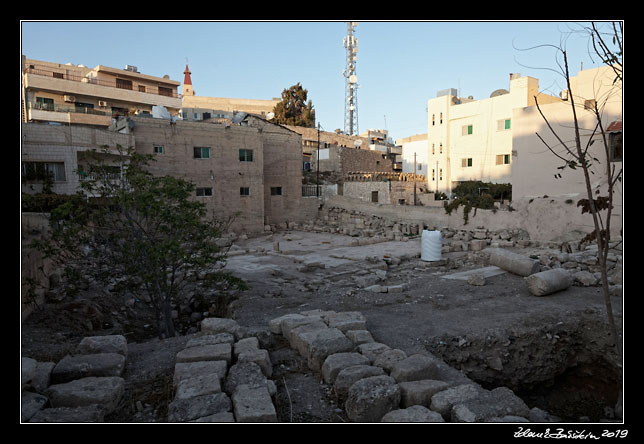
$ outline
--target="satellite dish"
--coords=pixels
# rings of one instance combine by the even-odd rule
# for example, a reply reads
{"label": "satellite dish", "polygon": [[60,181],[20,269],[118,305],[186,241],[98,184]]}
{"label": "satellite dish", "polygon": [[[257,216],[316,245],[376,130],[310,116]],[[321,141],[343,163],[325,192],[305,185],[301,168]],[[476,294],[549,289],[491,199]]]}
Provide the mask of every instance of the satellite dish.
{"label": "satellite dish", "polygon": [[502,95],[509,94],[509,91],[508,91],[504,89],[497,89],[490,94],[490,98],[495,97],[501,96]]}
{"label": "satellite dish", "polygon": [[266,117],[267,117],[267,120],[270,120],[274,118],[275,116],[276,115],[272,112],[269,112]]}
{"label": "satellite dish", "polygon": [[349,82],[353,84],[357,83],[357,76],[355,75],[351,75],[349,78]]}
{"label": "satellite dish", "polygon": [[232,118],[232,123],[238,124],[239,123],[240,123],[246,118],[247,114],[243,112],[238,112],[240,113],[235,113]]}

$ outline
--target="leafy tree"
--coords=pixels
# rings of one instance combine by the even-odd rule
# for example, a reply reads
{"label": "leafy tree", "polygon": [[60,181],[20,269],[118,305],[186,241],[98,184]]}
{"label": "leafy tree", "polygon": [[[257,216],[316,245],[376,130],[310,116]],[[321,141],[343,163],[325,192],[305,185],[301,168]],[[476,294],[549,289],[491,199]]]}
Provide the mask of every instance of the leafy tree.
{"label": "leafy tree", "polygon": [[186,296],[181,292],[196,275],[205,276],[199,283],[211,291],[221,282],[244,290],[246,284],[221,269],[227,253],[216,243],[231,220],[221,221],[206,217],[205,205],[191,198],[194,194],[195,185],[184,180],[168,176],[159,177],[151,175],[146,168],[152,157],[138,154],[129,149],[126,154],[120,151],[117,162],[112,161],[108,164],[95,155],[96,164],[91,164],[92,179],[81,182],[83,191],[51,212],[51,231],[48,237],[35,243],[36,247],[63,266],[66,280],[72,284],[79,281],[93,279],[101,283],[116,278],[132,292],[146,292],[156,311],[159,338],[175,336],[175,329],[171,314],[173,303]]}
{"label": "leafy tree", "polygon": [[315,112],[311,100],[307,100],[308,91],[302,87],[299,82],[287,89],[284,89],[281,95],[282,101],[277,103],[273,111],[275,115],[271,121],[275,123],[312,128],[315,126]]}

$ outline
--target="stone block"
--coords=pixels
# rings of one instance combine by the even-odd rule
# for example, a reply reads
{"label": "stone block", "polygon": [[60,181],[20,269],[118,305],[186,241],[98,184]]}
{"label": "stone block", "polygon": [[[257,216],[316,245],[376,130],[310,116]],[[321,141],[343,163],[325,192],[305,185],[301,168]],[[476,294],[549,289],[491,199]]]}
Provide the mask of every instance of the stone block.
{"label": "stone block", "polygon": [[397,409],[399,405],[401,396],[400,388],[392,377],[384,375],[364,378],[354,383],[349,389],[345,409],[347,415],[352,422],[380,422],[383,416],[392,410]]}
{"label": "stone block", "polygon": [[223,393],[216,393],[181,399],[176,399],[168,405],[168,422],[186,422],[216,414],[231,411],[231,401],[227,394]]}
{"label": "stone block", "polygon": [[38,362],[36,365],[36,369],[30,384],[34,391],[38,393],[43,393],[50,384],[51,380],[51,374],[56,363],[50,362]]}
{"label": "stone block", "polygon": [[95,404],[79,407],[66,407],[48,408],[40,410],[31,418],[29,422],[36,423],[99,423],[104,421],[104,409],[100,406]]}
{"label": "stone block", "polygon": [[225,380],[224,387],[224,391],[230,395],[232,395],[237,387],[241,385],[246,385],[254,387],[266,386],[268,381],[259,365],[253,362],[242,362],[236,364],[231,367]]}
{"label": "stone block", "polygon": [[291,348],[297,350],[300,355],[304,357],[308,356],[308,350],[309,344],[307,338],[311,337],[310,333],[315,331],[328,329],[328,326],[322,321],[317,321],[315,322],[301,325],[292,329],[288,334],[288,340]]}
{"label": "stone block", "polygon": [[368,330],[349,330],[344,333],[355,345],[358,345],[366,343],[373,343],[374,340],[371,334]]}
{"label": "stone block", "polygon": [[332,328],[336,328],[344,333],[349,330],[366,330],[366,318],[359,312],[339,312],[328,316],[328,326]]}
{"label": "stone block", "polygon": [[484,249],[487,245],[487,241],[482,239],[474,239],[469,242],[469,249],[472,251],[480,251]]}
{"label": "stone block", "polygon": [[24,391],[21,397],[21,421],[26,422],[30,420],[34,415],[46,405],[48,401],[47,397],[40,394]]}
{"label": "stone block", "polygon": [[125,387],[124,380],[120,377],[88,377],[61,384],[54,384],[47,389],[46,394],[50,401],[51,407],[81,407],[96,404],[103,406],[106,414],[110,413],[114,411],[123,395]]}
{"label": "stone block", "polygon": [[451,416],[452,422],[482,422],[492,418],[497,418],[511,416],[527,417],[531,414],[529,407],[507,387],[500,387],[489,391],[481,391],[478,396],[463,400],[453,405]]}
{"label": "stone block", "polygon": [[176,363],[183,363],[205,361],[225,361],[230,365],[232,358],[232,346],[228,343],[219,343],[221,344],[203,345],[186,348],[177,353],[176,358]]}
{"label": "stone block", "polygon": [[267,387],[255,387],[247,385],[239,385],[232,396],[233,410],[237,422],[277,422],[277,415],[269,393]]}
{"label": "stone block", "polygon": [[341,331],[336,328],[326,328],[328,329],[314,331],[303,334],[304,340],[308,345],[307,350],[307,363],[310,368],[315,371],[320,371],[325,359],[330,355],[336,353],[353,351],[354,347],[352,341],[345,336]]}
{"label": "stone block", "polygon": [[103,377],[120,376],[123,372],[125,365],[125,358],[122,354],[116,353],[96,353],[98,354],[66,356],[56,364],[51,373],[51,384],[58,384],[87,377]]}
{"label": "stone block", "polygon": [[201,332],[207,334],[228,333],[233,335],[237,340],[240,336],[241,332],[241,328],[238,323],[234,320],[226,318],[207,318],[201,321]]}
{"label": "stone block", "polygon": [[383,416],[381,422],[386,423],[422,423],[445,422],[443,418],[440,414],[420,405],[415,405],[403,409],[393,410]]}
{"label": "stone block", "polygon": [[234,344],[233,355],[234,353],[235,359],[241,352],[249,352],[259,350],[260,346],[259,345],[259,341],[257,337],[249,337],[247,338],[241,339]]}
{"label": "stone block", "polygon": [[434,359],[421,354],[415,354],[393,363],[390,373],[390,375],[398,382],[412,381],[426,379],[435,379],[438,374],[438,366]]}
{"label": "stone block", "polygon": [[264,349],[258,349],[254,350],[244,351],[237,356],[237,362],[240,363],[247,362],[251,362],[255,363],[259,366],[266,377],[270,378],[272,374],[272,364],[269,355],[268,351]]}
{"label": "stone block", "polygon": [[208,345],[213,345],[218,344],[227,343],[232,345],[235,341],[234,335],[227,333],[220,333],[218,334],[208,334],[190,339],[186,344],[185,348]]}
{"label": "stone block", "polygon": [[382,343],[372,342],[370,343],[366,343],[358,345],[357,350],[368,358],[372,364],[378,356],[383,352],[392,349],[387,345]]}
{"label": "stone block", "polygon": [[367,377],[385,375],[384,368],[368,365],[354,365],[342,369],[337,375],[334,381],[334,390],[337,396],[342,399],[346,398],[349,388],[356,382]]}
{"label": "stone block", "polygon": [[368,365],[370,360],[360,353],[352,352],[345,352],[343,353],[336,353],[328,356],[325,360],[321,369],[323,380],[328,384],[333,384],[339,372],[344,368],[355,365]]}
{"label": "stone block", "polygon": [[448,382],[437,380],[428,379],[424,380],[420,380],[404,382],[398,382],[401,389],[401,407],[408,407],[414,405],[420,405],[428,407],[431,405],[431,399],[433,395],[441,391],[445,390],[451,386]]}
{"label": "stone block", "polygon": [[126,338],[122,335],[107,335],[103,336],[96,336],[86,337],[82,339],[77,348],[77,354],[83,354],[108,353],[117,353],[127,357],[127,351],[128,351]]}
{"label": "stone block", "polygon": [[221,383],[219,378],[210,376],[200,375],[183,379],[178,384],[176,390],[175,399],[185,399],[203,395],[212,394],[221,392]]}
{"label": "stone block", "polygon": [[451,411],[452,407],[456,404],[462,403],[470,399],[476,398],[482,391],[482,389],[472,384],[463,384],[438,392],[431,397],[430,409],[439,413],[447,420],[450,420]]}
{"label": "stone block", "polygon": [[381,367],[389,373],[397,362],[405,359],[409,356],[402,350],[398,349],[390,349],[384,351],[377,356],[373,362],[373,365]]}
{"label": "stone block", "polygon": [[173,381],[175,388],[179,383],[180,381],[184,379],[201,375],[221,379],[225,378],[228,368],[227,361],[200,361],[198,362],[176,363],[174,371]]}
{"label": "stone block", "polygon": [[190,421],[188,422],[201,423],[234,423],[235,419],[232,412],[223,412],[199,418]]}
{"label": "stone block", "polygon": [[38,364],[36,360],[29,358],[23,357],[21,360],[21,385],[23,390],[31,385],[32,380],[35,376],[37,365]]}

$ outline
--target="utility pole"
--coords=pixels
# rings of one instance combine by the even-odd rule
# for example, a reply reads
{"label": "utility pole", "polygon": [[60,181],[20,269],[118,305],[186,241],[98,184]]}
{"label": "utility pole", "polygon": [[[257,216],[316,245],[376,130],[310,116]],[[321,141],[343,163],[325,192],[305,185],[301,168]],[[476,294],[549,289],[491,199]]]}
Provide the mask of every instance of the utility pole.
{"label": "utility pole", "polygon": [[417,202],[416,187],[416,173],[417,169],[416,158],[416,151],[414,154],[414,174],[412,177],[414,181],[414,201],[413,205],[415,206]]}
{"label": "utility pole", "polygon": [[316,196],[320,198],[320,192],[319,173],[320,166],[319,163],[320,159],[319,155],[320,143],[320,124],[318,121],[317,138],[317,163],[316,192]]}

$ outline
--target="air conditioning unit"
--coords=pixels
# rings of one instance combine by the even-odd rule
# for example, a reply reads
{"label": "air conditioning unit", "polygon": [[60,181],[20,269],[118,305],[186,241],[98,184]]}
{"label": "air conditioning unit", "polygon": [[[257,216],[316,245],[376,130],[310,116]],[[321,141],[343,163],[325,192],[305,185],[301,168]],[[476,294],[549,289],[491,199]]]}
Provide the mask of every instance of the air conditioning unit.
{"label": "air conditioning unit", "polygon": [[64,95],[64,101],[67,102],[75,102],[75,97],[70,95]]}
{"label": "air conditioning unit", "polygon": [[562,90],[559,95],[562,100],[568,100],[568,90],[566,89],[567,90]]}
{"label": "air conditioning unit", "polygon": [[107,103],[108,102],[99,100],[98,102],[98,106],[101,107],[107,107]]}

